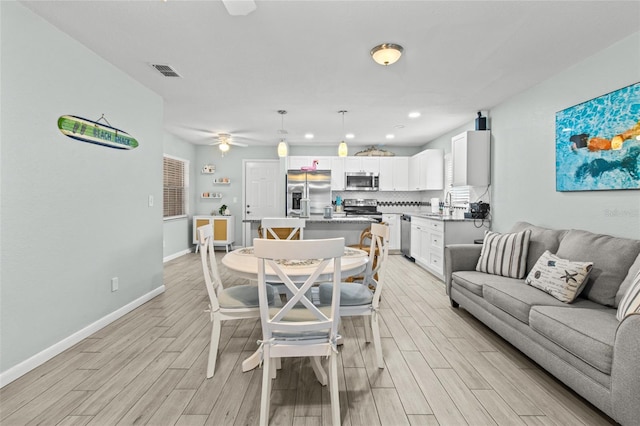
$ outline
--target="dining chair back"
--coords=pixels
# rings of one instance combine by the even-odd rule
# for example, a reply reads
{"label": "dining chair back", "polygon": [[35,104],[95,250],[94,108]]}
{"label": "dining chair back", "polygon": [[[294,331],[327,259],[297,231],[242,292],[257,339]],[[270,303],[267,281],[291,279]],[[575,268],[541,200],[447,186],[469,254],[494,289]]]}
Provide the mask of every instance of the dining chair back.
{"label": "dining chair back", "polygon": [[[224,289],[218,270],[213,243],[213,229],[209,224],[196,228],[200,245],[200,254],[205,284],[209,300],[209,306],[208,311],[212,325],[211,338],[207,370],[207,378],[211,378],[214,374],[221,329],[221,322],[226,320],[260,318],[258,288],[253,285],[238,285]],[[273,287],[268,286],[268,303],[277,304],[279,297]]]}
{"label": "dining chair back", "polygon": [[[323,385],[327,383],[326,373],[320,364],[320,357],[329,357],[329,383],[333,425],[340,425],[340,419],[337,374],[337,348],[340,294],[341,258],[344,253],[344,237],[321,240],[303,240],[295,241],[258,239],[254,239],[254,253],[258,261],[258,282],[260,301],[260,312],[263,334],[262,346],[264,363],[260,417],[260,425],[267,425],[270,405],[271,378],[274,374],[273,359],[287,357],[311,357],[311,363],[318,378]],[[311,288],[327,268],[332,268],[333,302],[327,306],[317,307],[309,297]],[[277,275],[292,295],[281,308],[270,307],[267,303],[266,278],[268,270],[270,275]],[[292,265],[308,268],[309,272],[304,282],[300,282],[299,272]]]}
{"label": "dining chair back", "polygon": [[[369,249],[369,258],[362,282],[340,282],[340,313],[341,317],[358,316],[363,316],[365,321],[365,341],[369,343],[373,339],[376,355],[376,361],[379,368],[384,368],[384,361],[382,352],[379,325],[379,307],[382,291],[384,286],[386,266],[388,258],[389,242],[389,226],[385,224],[372,224],[371,229],[371,241]],[[319,299],[322,306],[331,303],[335,288],[330,284],[324,283],[319,286]]]}
{"label": "dining chair back", "polygon": [[305,219],[297,218],[288,218],[263,218],[261,221],[261,233],[260,238],[273,239],[296,240],[303,240],[303,232],[306,224]]}

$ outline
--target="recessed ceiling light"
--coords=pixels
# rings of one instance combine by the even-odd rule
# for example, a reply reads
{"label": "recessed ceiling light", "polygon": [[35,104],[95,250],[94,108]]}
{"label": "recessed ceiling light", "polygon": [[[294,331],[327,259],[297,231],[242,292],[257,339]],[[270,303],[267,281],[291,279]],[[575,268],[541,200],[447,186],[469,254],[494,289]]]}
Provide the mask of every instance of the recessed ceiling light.
{"label": "recessed ceiling light", "polygon": [[411,111],[408,115],[409,118],[417,118],[421,116],[421,113],[416,111],[412,112]]}
{"label": "recessed ceiling light", "polygon": [[314,138],[314,134],[310,133],[307,133],[304,135],[305,139],[312,139]]}
{"label": "recessed ceiling light", "polygon": [[356,136],[352,133],[349,133],[344,136],[348,139],[352,139]]}
{"label": "recessed ceiling light", "polygon": [[395,135],[394,137],[394,134],[387,134],[386,137],[386,139],[394,139]]}
{"label": "recessed ceiling light", "polygon": [[405,127],[405,125],[399,124],[392,126],[396,129],[401,129]]}

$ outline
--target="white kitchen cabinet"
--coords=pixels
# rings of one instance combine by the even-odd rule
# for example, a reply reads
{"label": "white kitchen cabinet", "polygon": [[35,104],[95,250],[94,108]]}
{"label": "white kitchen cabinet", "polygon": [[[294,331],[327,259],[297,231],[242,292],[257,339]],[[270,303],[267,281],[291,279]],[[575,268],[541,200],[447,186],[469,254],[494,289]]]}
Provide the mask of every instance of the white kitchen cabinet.
{"label": "white kitchen cabinet", "polygon": [[344,157],[331,157],[331,189],[334,191],[343,191],[345,188],[345,172]]}
{"label": "white kitchen cabinet", "polygon": [[381,157],[379,160],[379,191],[405,191],[409,190],[409,157]]}
{"label": "white kitchen cabinet", "polygon": [[389,246],[389,250],[400,250],[401,238],[400,220],[401,214],[382,214],[382,221],[388,224],[390,233]]}
{"label": "white kitchen cabinet", "polygon": [[352,157],[345,157],[345,172],[358,172],[379,173],[379,157],[358,157],[354,156]]}
{"label": "white kitchen cabinet", "polygon": [[454,186],[488,186],[490,183],[490,131],[466,131],[452,138],[453,185]]}
{"label": "white kitchen cabinet", "polygon": [[444,187],[444,152],[440,149],[428,149],[412,156],[409,161],[409,184],[408,186],[410,190],[442,190]]}
{"label": "white kitchen cabinet", "polygon": [[[447,221],[423,218],[412,216],[412,225],[411,256],[415,258],[416,263],[440,279],[444,281],[444,249],[446,245],[453,244],[472,243],[476,239],[482,239],[484,236],[485,227],[476,227],[475,221]],[[414,244],[414,226],[416,227],[415,238],[421,239]],[[416,252],[414,253],[414,245]]]}
{"label": "white kitchen cabinet", "polygon": [[299,170],[303,167],[309,167],[313,165],[313,161],[316,160],[318,161],[317,170],[330,170],[332,166],[332,161],[333,157],[329,156],[289,156],[288,159],[288,165],[287,169],[294,170]]}

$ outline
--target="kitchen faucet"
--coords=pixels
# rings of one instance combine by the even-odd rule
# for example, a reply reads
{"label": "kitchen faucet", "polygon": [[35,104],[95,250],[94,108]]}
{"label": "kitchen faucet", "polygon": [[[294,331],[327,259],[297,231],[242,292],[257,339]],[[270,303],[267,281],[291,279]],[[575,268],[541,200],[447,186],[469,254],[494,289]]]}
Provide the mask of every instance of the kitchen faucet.
{"label": "kitchen faucet", "polygon": [[454,209],[452,203],[452,196],[451,191],[447,191],[445,195],[445,206],[449,205],[448,206],[449,216],[452,216],[453,214]]}

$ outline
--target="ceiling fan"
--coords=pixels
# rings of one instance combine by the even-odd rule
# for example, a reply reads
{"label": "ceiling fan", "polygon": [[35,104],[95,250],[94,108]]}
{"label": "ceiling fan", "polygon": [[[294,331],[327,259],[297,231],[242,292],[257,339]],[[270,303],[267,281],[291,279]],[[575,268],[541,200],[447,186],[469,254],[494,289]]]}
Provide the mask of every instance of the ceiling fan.
{"label": "ceiling fan", "polygon": [[242,147],[248,147],[248,145],[240,142],[233,141],[231,135],[227,133],[218,133],[217,137],[218,141],[211,144],[213,146],[218,145],[218,147],[223,154],[229,151],[231,145]]}

